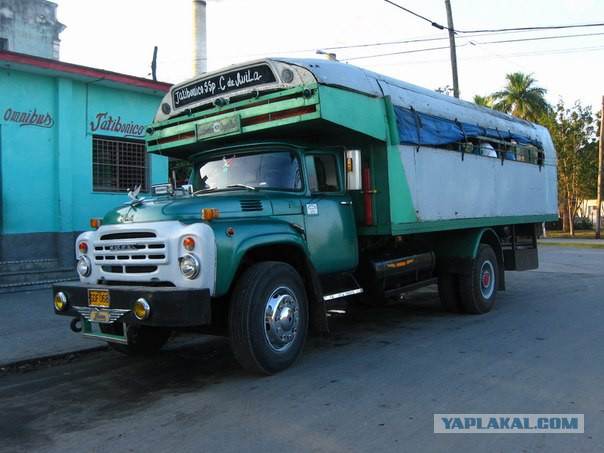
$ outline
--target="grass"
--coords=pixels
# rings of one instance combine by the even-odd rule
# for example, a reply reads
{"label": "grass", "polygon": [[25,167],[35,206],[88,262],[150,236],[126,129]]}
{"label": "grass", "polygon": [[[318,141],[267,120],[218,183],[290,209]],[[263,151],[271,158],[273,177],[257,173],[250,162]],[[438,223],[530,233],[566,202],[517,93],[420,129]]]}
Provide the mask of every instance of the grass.
{"label": "grass", "polygon": [[541,241],[540,246],[568,246],[584,248],[604,248],[604,232],[601,232],[601,243],[583,243],[570,241],[562,242],[556,242],[555,239],[572,239],[580,241],[582,239],[595,239],[595,230],[576,230],[574,237],[567,233],[560,231],[547,231],[547,242]]}
{"label": "grass", "polygon": [[[562,238],[567,239],[595,239],[595,230],[576,230],[574,237],[569,234],[571,233],[560,231],[547,231],[547,238],[550,239]],[[604,238],[604,232],[601,232],[601,238]]]}

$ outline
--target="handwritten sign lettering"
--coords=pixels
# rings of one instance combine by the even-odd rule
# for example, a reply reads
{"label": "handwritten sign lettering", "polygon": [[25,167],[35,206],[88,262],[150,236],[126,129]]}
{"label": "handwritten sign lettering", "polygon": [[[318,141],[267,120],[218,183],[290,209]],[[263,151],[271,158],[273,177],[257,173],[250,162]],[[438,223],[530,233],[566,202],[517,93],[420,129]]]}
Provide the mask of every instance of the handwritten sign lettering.
{"label": "handwritten sign lettering", "polygon": [[183,87],[177,89],[172,92],[173,103],[176,108],[181,108],[192,103],[198,102],[211,97],[229,93],[237,90],[275,82],[276,79],[270,67],[266,63],[248,68],[229,72],[208,78],[195,81]]}
{"label": "handwritten sign lettering", "polygon": [[97,113],[95,120],[90,122],[90,130],[93,132],[101,131],[110,132],[121,134],[125,137],[131,137],[136,138],[144,136],[145,125],[137,124],[132,121],[127,122],[122,120],[121,116],[114,117],[107,112]]}
{"label": "handwritten sign lettering", "polygon": [[20,127],[27,126],[33,126],[45,128],[51,128],[54,126],[55,122],[50,113],[38,113],[35,108],[26,112],[20,112],[8,108],[4,114],[4,121],[18,123]]}

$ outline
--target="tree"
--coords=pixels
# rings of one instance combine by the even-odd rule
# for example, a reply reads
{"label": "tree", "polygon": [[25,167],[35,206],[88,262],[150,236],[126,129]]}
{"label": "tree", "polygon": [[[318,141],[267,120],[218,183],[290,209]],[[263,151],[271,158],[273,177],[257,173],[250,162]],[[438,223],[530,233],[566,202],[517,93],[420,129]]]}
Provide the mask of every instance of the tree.
{"label": "tree", "polygon": [[473,98],[473,102],[477,105],[479,105],[484,107],[493,108],[493,98],[490,96],[485,96],[475,95]]}
{"label": "tree", "polygon": [[544,88],[536,86],[536,81],[532,76],[519,72],[506,75],[507,83],[503,90],[496,92],[491,95],[493,102],[493,108],[533,122],[539,122],[544,114],[547,114],[551,109],[544,97],[547,92]]}
{"label": "tree", "polygon": [[449,85],[444,85],[446,86],[439,87],[435,89],[436,92],[440,93],[450,96],[454,95],[453,94],[453,88]]}
{"label": "tree", "polygon": [[562,218],[564,231],[569,232],[574,236],[574,227],[573,220],[582,201],[587,199],[594,198],[597,185],[598,157],[598,144],[596,135],[598,122],[597,117],[593,115],[591,106],[584,107],[577,100],[572,108],[566,108],[561,99],[548,117],[541,118],[549,130],[557,153],[558,175],[559,210]]}

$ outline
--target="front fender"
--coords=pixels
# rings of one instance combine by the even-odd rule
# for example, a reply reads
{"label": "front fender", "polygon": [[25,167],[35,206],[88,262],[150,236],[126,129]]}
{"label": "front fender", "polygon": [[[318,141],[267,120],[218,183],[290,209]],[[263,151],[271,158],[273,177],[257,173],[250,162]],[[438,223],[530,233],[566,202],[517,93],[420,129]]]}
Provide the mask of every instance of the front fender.
{"label": "front fender", "polygon": [[262,247],[278,246],[282,247],[293,246],[302,250],[305,255],[309,256],[305,241],[300,232],[296,231],[289,222],[270,220],[244,220],[221,223],[217,222],[211,225],[215,232],[217,249],[216,278],[216,287],[215,296],[225,295],[231,287],[237,271],[244,257],[249,251]]}

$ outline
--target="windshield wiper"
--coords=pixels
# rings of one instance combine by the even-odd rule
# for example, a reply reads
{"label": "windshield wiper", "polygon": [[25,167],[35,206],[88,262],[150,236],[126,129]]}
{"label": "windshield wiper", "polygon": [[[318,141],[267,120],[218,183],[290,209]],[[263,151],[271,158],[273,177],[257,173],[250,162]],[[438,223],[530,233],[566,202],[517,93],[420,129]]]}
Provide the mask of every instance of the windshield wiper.
{"label": "windshield wiper", "polygon": [[258,191],[259,189],[255,187],[244,184],[231,184],[226,186],[228,188],[244,188],[248,190],[254,191]]}
{"label": "windshield wiper", "polygon": [[192,193],[192,195],[196,195],[208,192],[214,191],[218,189],[217,187],[210,187],[202,189],[196,191]]}

